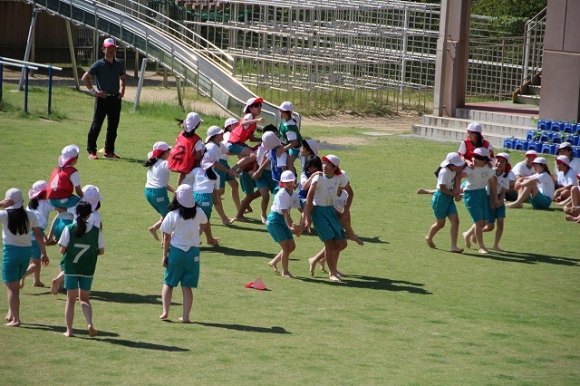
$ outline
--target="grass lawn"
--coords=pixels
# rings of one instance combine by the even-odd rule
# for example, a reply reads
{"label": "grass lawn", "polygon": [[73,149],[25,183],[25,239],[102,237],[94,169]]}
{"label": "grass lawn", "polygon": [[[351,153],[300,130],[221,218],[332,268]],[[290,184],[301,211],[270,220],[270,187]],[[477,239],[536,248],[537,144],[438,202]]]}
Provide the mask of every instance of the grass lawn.
{"label": "grass lawn", "polygon": [[[482,257],[473,249],[461,255],[449,253],[448,225],[434,240],[441,249],[429,250],[423,239],[433,219],[429,196],[415,195],[417,187],[435,187],[434,171],[447,152],[456,150],[459,145],[424,141],[400,136],[368,137],[365,145],[347,146],[332,145],[334,137],[362,137],[357,128],[302,127],[303,135],[322,141],[321,154],[338,154],[354,188],[353,227],[366,243],[362,247],[353,243],[341,254],[339,269],[349,275],[344,284],[331,283],[319,270],[314,278],[309,277],[307,259],[320,250],[322,244],[315,235],[300,236],[290,262],[290,271],[299,277],[295,280],[277,277],[266,264],[279,250],[259,220],[259,203],[253,203],[252,222],[223,227],[214,212],[214,234],[223,239],[219,247],[202,247],[200,285],[194,292],[193,324],[181,324],[181,290],[175,289],[169,322],[160,321],[163,272],[160,247],[146,229],[158,218],[143,196],[147,170],[140,164],[155,141],[163,140],[172,144],[179,130],[171,118],[186,116],[176,108],[164,105],[143,105],[135,114],[130,103],[125,104],[116,148],[122,160],[89,161],[83,151],[78,163],[82,183],[100,186],[106,251],[99,261],[91,295],[97,338],[89,338],[79,304],[75,315],[75,338],[63,338],[65,295],[52,296],[47,288],[32,288],[30,278],[21,293],[21,328],[0,327],[0,373],[3,384],[167,384],[296,385],[301,384],[388,385],[575,385],[580,378],[580,287],[578,238],[580,226],[565,221],[561,210],[533,211],[527,203],[523,210],[508,210],[502,246],[507,252]],[[22,114],[22,94],[11,93],[6,85],[0,111],[0,156],[2,167],[0,194],[15,186],[26,192],[37,179],[48,179],[63,146],[74,142],[84,149],[92,114],[92,97],[65,89],[55,88],[53,107],[59,120],[46,119],[46,89],[32,88],[29,105],[31,115]],[[42,280],[47,284],[56,274],[60,257],[56,247],[48,247],[50,266],[42,271]],[[269,291],[245,289],[244,285],[262,275]],[[471,225],[462,203],[458,204],[462,232]],[[220,119],[204,116],[202,135],[210,124],[222,124]],[[225,201],[226,212],[234,214],[228,190]],[[2,289],[0,312],[7,311],[7,300]],[[516,151],[511,164],[524,158]],[[486,234],[487,245],[492,246],[492,235]],[[104,128],[98,143],[104,144]]]}

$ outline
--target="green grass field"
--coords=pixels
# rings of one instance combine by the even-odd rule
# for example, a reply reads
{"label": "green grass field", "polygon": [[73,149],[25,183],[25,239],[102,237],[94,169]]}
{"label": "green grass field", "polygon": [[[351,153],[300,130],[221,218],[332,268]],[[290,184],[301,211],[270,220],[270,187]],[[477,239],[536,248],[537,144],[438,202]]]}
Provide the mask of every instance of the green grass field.
{"label": "green grass field", "polygon": [[[1,384],[104,384],[295,385],[301,384],[388,385],[577,385],[580,378],[580,255],[578,247],[579,225],[566,222],[561,210],[533,211],[528,204],[522,210],[508,210],[502,246],[507,252],[482,257],[473,249],[461,255],[449,253],[448,226],[434,240],[441,249],[429,250],[423,239],[433,219],[429,196],[415,195],[417,187],[435,187],[434,170],[447,153],[459,146],[397,136],[369,137],[366,146],[330,146],[334,137],[362,136],[356,128],[302,127],[303,135],[322,141],[321,154],[336,153],[349,174],[356,195],[352,210],[353,226],[366,245],[350,244],[340,257],[340,270],[350,275],[343,284],[330,283],[322,273],[309,277],[307,260],[322,248],[317,236],[300,236],[289,267],[298,280],[277,277],[266,264],[279,250],[259,221],[258,203],[254,203],[253,222],[224,227],[213,216],[214,234],[222,238],[220,247],[202,247],[200,286],[195,291],[191,325],[176,322],[181,313],[181,291],[175,290],[169,322],[160,321],[163,272],[160,247],[146,229],[158,218],[143,196],[147,170],[140,164],[155,141],[173,142],[179,130],[171,118],[186,116],[175,107],[143,105],[135,114],[128,102],[124,107],[116,148],[122,160],[88,161],[83,151],[78,163],[82,184],[98,185],[104,198],[101,209],[107,253],[100,258],[91,294],[98,337],[90,339],[78,304],[75,317],[75,338],[63,338],[65,295],[52,296],[47,288],[32,288],[30,278],[21,294],[21,328],[0,327],[0,374]],[[48,179],[63,146],[74,142],[84,149],[92,114],[92,97],[65,89],[56,89],[53,104],[58,121],[46,118],[46,89],[34,89],[29,104],[31,115],[22,114],[22,93],[13,93],[5,86],[0,112],[0,195],[13,186],[26,192],[37,179]],[[50,266],[41,272],[46,284],[56,275],[60,257],[56,247],[48,247]],[[269,291],[245,289],[244,285],[262,275]],[[458,207],[462,232],[471,224],[462,202]],[[216,118],[204,117],[203,130],[222,121]],[[0,297],[0,313],[8,310],[4,288]],[[228,190],[224,203],[227,213],[234,213]],[[512,165],[523,158],[521,153],[513,153]],[[486,234],[487,245],[492,246],[492,235]],[[99,145],[105,143],[103,130]]]}

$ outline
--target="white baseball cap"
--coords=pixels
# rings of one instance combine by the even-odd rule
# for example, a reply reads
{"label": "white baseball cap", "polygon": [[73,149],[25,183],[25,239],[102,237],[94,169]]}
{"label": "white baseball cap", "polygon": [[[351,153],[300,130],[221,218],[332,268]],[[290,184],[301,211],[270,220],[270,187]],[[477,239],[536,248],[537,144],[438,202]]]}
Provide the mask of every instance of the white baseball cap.
{"label": "white baseball cap", "polygon": [[315,155],[318,155],[319,147],[319,146],[318,142],[312,139],[307,139],[302,142],[306,142],[307,144]]}
{"label": "white baseball cap", "polygon": [[235,124],[239,122],[239,119],[235,118],[232,117],[227,119],[224,124],[224,128],[228,128],[227,127]]}
{"label": "white baseball cap", "polygon": [[559,145],[558,149],[571,148],[572,148],[572,144],[569,142],[563,142]]}
{"label": "white baseball cap", "polygon": [[474,154],[490,159],[490,154],[488,149],[487,148],[479,147],[481,148],[477,148],[474,150]]}
{"label": "white baseball cap", "polygon": [[498,153],[496,156],[496,158],[500,157],[505,159],[508,164],[510,162],[510,158],[509,154],[505,153]]}
{"label": "white baseball cap", "polygon": [[63,167],[70,163],[73,159],[77,158],[79,154],[79,147],[76,145],[72,144],[67,146],[62,149],[61,154],[61,155],[58,160],[59,167]]}
{"label": "white baseball cap", "polygon": [[339,167],[340,163],[340,159],[336,156],[331,154],[332,155],[323,156],[321,159],[323,163],[325,162],[329,162],[334,165],[337,169],[335,173],[337,175],[339,175],[343,173]]}
{"label": "white baseball cap", "polygon": [[5,199],[13,201],[13,204],[8,207],[4,208],[7,210],[12,209],[18,209],[22,207],[23,205],[23,197],[22,193],[19,189],[15,188],[12,188],[7,190],[5,195]]}
{"label": "white baseball cap", "polygon": [[190,112],[183,123],[184,129],[186,132],[190,132],[194,130],[199,124],[203,122],[203,121],[198,113],[194,112]]}
{"label": "white baseball cap", "polygon": [[281,182],[294,182],[296,178],[293,172],[289,170],[285,170],[287,171],[282,172],[280,179]]}
{"label": "white baseball cap", "polygon": [[285,101],[279,106],[279,110],[289,112],[293,112],[294,110],[294,106],[291,102],[287,101]]}
{"label": "white baseball cap", "polygon": [[472,122],[468,125],[467,130],[468,131],[473,132],[482,133],[482,126],[480,123],[476,122]]}
{"label": "white baseball cap", "polygon": [[175,191],[175,196],[179,204],[187,208],[192,208],[196,205],[193,197],[193,190],[192,186],[185,184],[181,184]]}
{"label": "white baseball cap", "polygon": [[153,146],[153,151],[149,152],[147,158],[148,156],[148,159],[158,158],[160,156],[165,152],[170,149],[170,147],[167,143],[162,141],[157,141]]}
{"label": "white baseball cap", "polygon": [[218,126],[213,125],[215,126],[210,126],[207,131],[207,136],[205,140],[206,143],[209,142],[212,137],[216,135],[221,134],[225,131]]}
{"label": "white baseball cap", "polygon": [[458,153],[454,152],[449,152],[451,153],[448,153],[445,159],[440,165],[440,167],[444,168],[451,164],[452,165],[459,167],[459,166],[463,166],[466,162],[460,157]]}
{"label": "white baseball cap", "polygon": [[99,188],[93,185],[86,185],[82,188],[83,194],[82,202],[83,201],[84,201],[90,204],[91,204],[92,210],[96,210],[98,204],[103,198],[103,197],[100,193]]}
{"label": "white baseball cap", "polygon": [[103,47],[108,47],[115,46],[116,48],[116,43],[114,39],[112,38],[106,38],[103,43]]}
{"label": "white baseball cap", "polygon": [[274,132],[268,131],[262,135],[262,142],[261,146],[265,148],[267,152],[277,147],[281,144],[280,140],[276,134]]}
{"label": "white baseball cap", "polygon": [[43,180],[38,180],[40,181],[37,181],[33,184],[32,189],[30,189],[28,193],[29,199],[33,199],[36,198],[42,194],[42,193],[47,191],[48,187],[48,186],[47,182]]}
{"label": "white baseball cap", "polygon": [[244,112],[247,112],[248,108],[252,105],[256,103],[263,103],[263,98],[257,97],[256,98],[252,98],[248,99],[244,108]]}
{"label": "white baseball cap", "polygon": [[528,150],[525,154],[526,158],[528,156],[533,157],[537,157],[537,152],[534,150]]}
{"label": "white baseball cap", "polygon": [[538,157],[534,159],[533,163],[545,165],[547,165],[547,162],[545,158],[541,157]]}
{"label": "white baseball cap", "polygon": [[556,158],[556,162],[559,163],[561,163],[568,166],[570,162],[568,157],[566,156],[561,155]]}

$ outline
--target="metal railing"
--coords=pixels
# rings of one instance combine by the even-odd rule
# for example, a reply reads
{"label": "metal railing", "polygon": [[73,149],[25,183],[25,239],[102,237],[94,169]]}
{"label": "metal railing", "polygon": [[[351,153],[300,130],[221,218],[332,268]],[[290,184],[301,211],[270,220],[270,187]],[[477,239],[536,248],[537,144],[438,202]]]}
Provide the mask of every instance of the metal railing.
{"label": "metal railing", "polygon": [[523,70],[521,81],[521,85],[523,85],[527,82],[531,81],[534,76],[541,72],[543,60],[543,55],[544,37],[545,35],[547,7],[540,12],[525,24],[524,41],[524,51],[522,64]]}

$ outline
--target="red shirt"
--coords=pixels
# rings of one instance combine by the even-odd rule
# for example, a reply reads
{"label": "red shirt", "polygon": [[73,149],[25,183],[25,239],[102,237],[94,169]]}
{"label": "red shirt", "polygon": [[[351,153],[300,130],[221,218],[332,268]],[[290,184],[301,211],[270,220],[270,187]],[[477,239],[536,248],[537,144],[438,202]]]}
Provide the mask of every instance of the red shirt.
{"label": "red shirt", "polygon": [[195,144],[201,139],[196,133],[191,137],[185,137],[182,132],[176,139],[176,143],[171,149],[168,160],[168,166],[170,170],[181,173],[187,174],[195,167]]}
{"label": "red shirt", "polygon": [[71,197],[73,195],[74,187],[70,177],[77,169],[71,166],[65,166],[64,168],[57,167],[53,171],[50,177],[49,184],[47,192],[47,199],[62,199]]}

